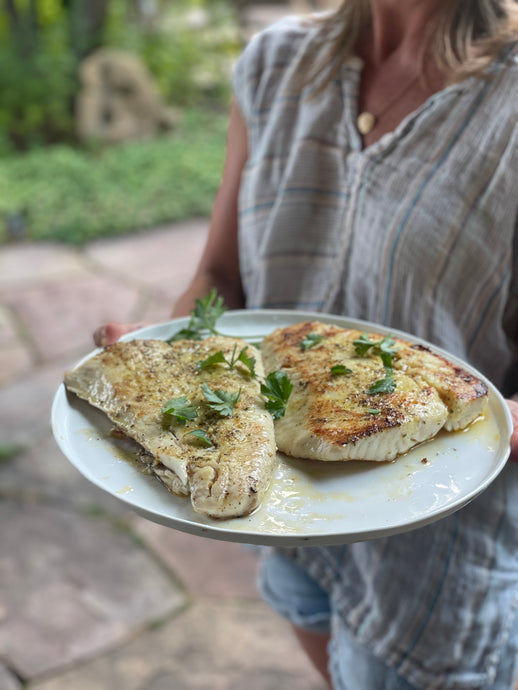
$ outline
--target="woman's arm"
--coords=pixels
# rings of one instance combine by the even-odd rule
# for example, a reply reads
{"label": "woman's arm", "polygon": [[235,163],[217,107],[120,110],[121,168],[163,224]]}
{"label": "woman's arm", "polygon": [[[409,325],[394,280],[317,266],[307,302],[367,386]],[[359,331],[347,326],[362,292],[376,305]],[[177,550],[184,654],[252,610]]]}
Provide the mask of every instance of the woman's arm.
{"label": "woman's arm", "polygon": [[227,138],[227,150],[221,185],[215,199],[206,245],[193,279],[186,291],[181,295],[175,304],[172,315],[177,316],[187,315],[194,306],[195,299],[203,296],[215,287],[229,308],[239,308],[244,306],[244,299],[239,270],[238,243],[238,197],[242,172],[248,158],[248,141],[246,124],[237,104],[233,102],[231,107],[229,128]]}
{"label": "woman's arm", "polygon": [[[176,317],[188,315],[194,307],[196,298],[201,298],[215,288],[223,297],[227,306],[233,309],[244,306],[244,299],[239,270],[238,245],[238,197],[242,172],[248,158],[248,140],[246,124],[238,106],[233,101],[230,111],[226,156],[221,183],[214,203],[206,245],[191,283],[175,304],[171,316]],[[115,342],[124,334],[141,326],[140,324],[107,323],[94,331],[94,341],[97,346],[103,346]]]}

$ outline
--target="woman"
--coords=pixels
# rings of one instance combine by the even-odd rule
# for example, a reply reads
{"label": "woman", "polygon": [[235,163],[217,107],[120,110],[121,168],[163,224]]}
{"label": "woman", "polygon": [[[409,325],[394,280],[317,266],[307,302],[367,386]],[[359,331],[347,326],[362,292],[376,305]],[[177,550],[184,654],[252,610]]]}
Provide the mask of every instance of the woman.
{"label": "woman", "polygon": [[[229,306],[313,309],[383,323],[425,338],[474,364],[508,395],[517,392],[518,252],[513,252],[518,219],[518,4],[509,0],[345,0],[336,12],[308,23],[289,18],[253,38],[237,65],[224,176],[215,203],[207,245],[192,284],[175,305],[174,316],[187,315],[197,298],[216,286]],[[518,464],[509,463],[495,483],[468,507],[434,525],[398,537],[341,547],[297,549],[269,554],[262,562],[261,585],[266,600],[293,623],[300,641],[329,684],[340,690],[511,688],[515,674],[518,635]],[[96,333],[97,345],[112,341],[129,328],[111,323]],[[508,402],[518,427],[518,403]],[[513,455],[518,455],[518,432],[514,432]]]}

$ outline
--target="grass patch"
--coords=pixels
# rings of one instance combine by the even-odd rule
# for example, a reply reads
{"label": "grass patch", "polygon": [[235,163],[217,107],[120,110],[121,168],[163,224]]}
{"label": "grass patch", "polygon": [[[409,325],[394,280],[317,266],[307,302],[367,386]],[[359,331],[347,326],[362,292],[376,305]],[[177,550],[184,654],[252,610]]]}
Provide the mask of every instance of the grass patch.
{"label": "grass patch", "polygon": [[16,456],[22,452],[23,448],[19,445],[0,443],[0,464],[14,459]]}
{"label": "grass patch", "polygon": [[209,214],[220,180],[224,156],[227,121],[227,114],[198,110],[186,110],[181,123],[173,133],[150,140],[86,151],[63,145],[0,159],[0,243],[8,240],[7,226],[9,217],[23,218],[27,240],[51,240],[78,245],[96,238],[116,235],[161,224]]}

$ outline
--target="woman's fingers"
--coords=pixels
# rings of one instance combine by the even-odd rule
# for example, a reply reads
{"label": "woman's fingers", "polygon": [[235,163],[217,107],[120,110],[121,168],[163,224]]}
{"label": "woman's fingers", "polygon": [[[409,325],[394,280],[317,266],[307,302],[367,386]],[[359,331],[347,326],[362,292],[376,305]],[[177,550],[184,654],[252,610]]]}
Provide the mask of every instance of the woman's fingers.
{"label": "woman's fingers", "polygon": [[514,400],[506,400],[507,403],[510,410],[514,425],[514,429],[511,438],[511,451],[510,460],[518,463],[518,401]]}
{"label": "woman's fingers", "polygon": [[144,324],[124,324],[111,322],[99,327],[94,331],[93,338],[95,345],[99,347],[105,346],[116,342],[123,335],[142,327]]}

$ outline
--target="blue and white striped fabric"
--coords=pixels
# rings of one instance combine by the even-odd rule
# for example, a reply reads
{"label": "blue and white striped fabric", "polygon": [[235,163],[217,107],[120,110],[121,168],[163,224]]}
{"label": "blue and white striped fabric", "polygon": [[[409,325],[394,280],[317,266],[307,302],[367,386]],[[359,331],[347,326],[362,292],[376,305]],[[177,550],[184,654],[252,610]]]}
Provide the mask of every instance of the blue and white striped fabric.
{"label": "blue and white striped fabric", "polygon": [[340,77],[312,99],[309,89],[296,89],[318,51],[318,32],[291,18],[255,37],[245,50],[235,70],[235,94],[249,126],[250,157],[243,176],[240,200],[240,242],[242,277],[249,307],[294,308],[331,312],[382,323],[426,339],[471,362],[501,387],[513,358],[508,332],[518,343],[518,298],[510,299],[511,283],[518,292],[518,259],[512,264],[512,248],[518,214],[518,73],[517,50],[493,66],[487,80],[472,78],[437,93],[392,132],[364,151],[355,124],[361,63],[356,57],[345,62]]}
{"label": "blue and white striped fabric", "polygon": [[[243,176],[240,197],[240,260],[248,308],[297,308],[336,313],[385,324],[420,336],[473,363],[500,387],[510,381],[508,370],[515,365],[518,336],[518,252],[513,252],[518,216],[518,61],[515,47],[489,68],[486,79],[471,78],[437,93],[381,140],[365,149],[354,126],[362,62],[352,57],[322,94],[298,87],[320,50],[319,29],[288,18],[255,37],[246,48],[235,69],[235,95],[249,127],[249,160]],[[462,511],[434,525],[401,536],[343,547],[300,549],[288,552],[325,589],[349,632],[417,689],[471,689],[487,687],[494,679],[518,607],[518,465],[509,465],[488,491]]]}

